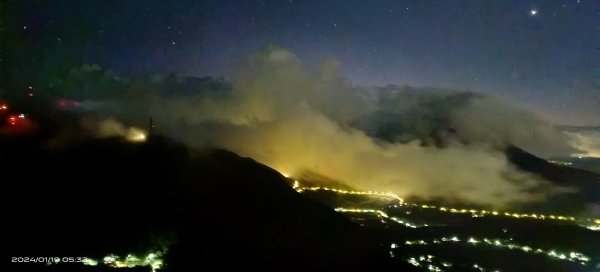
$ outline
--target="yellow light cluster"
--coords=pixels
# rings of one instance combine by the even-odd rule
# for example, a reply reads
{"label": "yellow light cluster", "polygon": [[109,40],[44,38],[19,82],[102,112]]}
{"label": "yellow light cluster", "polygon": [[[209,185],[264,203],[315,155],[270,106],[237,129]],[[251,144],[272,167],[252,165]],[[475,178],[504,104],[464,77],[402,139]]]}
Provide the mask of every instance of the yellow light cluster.
{"label": "yellow light cluster", "polygon": [[[112,254],[108,255],[101,260],[105,265],[116,268],[130,268],[140,266],[150,266],[153,272],[159,269],[163,266],[163,261],[161,257],[163,253],[161,252],[154,252],[156,253],[151,253],[141,258],[138,257],[132,254],[129,254],[123,259],[116,255]],[[83,263],[86,265],[94,266],[99,263],[98,261],[90,258],[86,258],[86,262]]]}
{"label": "yellow light cluster", "polygon": [[438,244],[448,242],[456,243],[463,242],[468,245],[477,246],[481,244],[485,244],[496,247],[509,249],[510,250],[517,249],[527,253],[544,254],[552,258],[574,262],[579,262],[583,265],[586,265],[590,261],[589,257],[581,253],[573,251],[566,253],[557,252],[556,250],[544,250],[540,248],[535,249],[529,246],[516,244],[508,240],[469,237],[468,239],[462,239],[457,236],[449,236],[447,237],[442,237],[438,239],[433,239],[432,241],[428,242],[424,240],[409,240],[405,241],[404,245],[419,245]]}
{"label": "yellow light cluster", "polygon": [[461,209],[439,206],[423,204],[407,203],[399,196],[390,192],[364,191],[354,191],[325,187],[320,186],[310,187],[303,187],[296,179],[294,182],[293,188],[300,193],[307,191],[320,191],[318,190],[328,191],[340,194],[356,195],[360,195],[390,198],[399,201],[401,205],[405,205],[425,209],[436,209],[442,212],[465,214],[470,214],[474,217],[493,216],[502,216],[520,219],[525,218],[541,220],[553,220],[579,222],[594,222],[595,225],[586,225],[587,228],[593,230],[600,229],[600,219],[576,218],[572,216],[556,215],[549,215],[532,213],[530,214],[526,213],[504,212],[492,210],[465,209]]}

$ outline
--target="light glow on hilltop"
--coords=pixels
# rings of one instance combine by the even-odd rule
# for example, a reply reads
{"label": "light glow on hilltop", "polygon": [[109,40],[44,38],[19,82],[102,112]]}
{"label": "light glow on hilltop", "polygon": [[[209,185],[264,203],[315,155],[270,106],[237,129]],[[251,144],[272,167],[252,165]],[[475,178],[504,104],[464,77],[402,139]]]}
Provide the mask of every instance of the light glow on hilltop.
{"label": "light glow on hilltop", "polygon": [[143,130],[135,127],[131,127],[127,132],[125,136],[125,137],[128,141],[135,142],[142,142],[146,141],[147,137],[146,132]]}

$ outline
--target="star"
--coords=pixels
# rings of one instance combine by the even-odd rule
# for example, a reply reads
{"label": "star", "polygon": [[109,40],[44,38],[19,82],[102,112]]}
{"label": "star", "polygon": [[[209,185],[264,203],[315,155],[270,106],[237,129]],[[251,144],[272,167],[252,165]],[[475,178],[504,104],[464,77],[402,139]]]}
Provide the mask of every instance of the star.
{"label": "star", "polygon": [[531,17],[532,16],[536,16],[538,12],[536,9],[531,9],[530,12]]}

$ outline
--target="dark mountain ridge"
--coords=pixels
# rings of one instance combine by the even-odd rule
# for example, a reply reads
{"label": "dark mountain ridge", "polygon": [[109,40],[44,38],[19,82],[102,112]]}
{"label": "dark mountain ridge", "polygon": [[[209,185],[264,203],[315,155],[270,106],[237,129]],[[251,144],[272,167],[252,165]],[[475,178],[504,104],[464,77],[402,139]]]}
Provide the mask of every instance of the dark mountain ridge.
{"label": "dark mountain ridge", "polygon": [[[290,188],[279,173],[252,160],[221,150],[194,151],[163,138],[155,137],[143,144],[133,144],[117,139],[83,141],[61,150],[43,148],[48,138],[3,138],[0,142],[0,161],[5,177],[4,182],[5,220],[10,236],[6,245],[12,256],[85,256],[100,258],[110,253],[123,256],[129,253],[142,253],[165,246],[170,247],[166,257],[166,271],[186,271],[213,268],[220,270],[304,270],[308,269],[356,271],[391,265],[406,272],[417,269],[403,262],[391,259],[380,241],[351,221],[322,204],[303,197]],[[92,267],[69,263],[49,266],[17,263],[14,271],[87,271],[103,271],[101,267]]]}

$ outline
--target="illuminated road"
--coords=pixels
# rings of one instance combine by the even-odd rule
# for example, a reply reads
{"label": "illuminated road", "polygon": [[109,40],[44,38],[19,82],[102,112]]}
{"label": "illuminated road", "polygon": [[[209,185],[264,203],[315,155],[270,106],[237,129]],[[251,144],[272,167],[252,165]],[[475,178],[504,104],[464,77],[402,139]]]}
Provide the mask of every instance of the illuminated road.
{"label": "illuminated road", "polygon": [[[401,197],[391,192],[364,191],[346,190],[319,186],[309,187],[304,187],[296,180],[294,180],[293,188],[300,193],[308,191],[326,191],[346,195],[361,195],[380,198],[386,198],[398,201],[397,205],[402,206],[408,206],[426,209],[436,210],[440,212],[458,214],[469,214],[473,217],[496,216],[510,217],[516,219],[554,220],[559,221],[570,221],[594,231],[600,230],[600,219],[584,218],[577,218],[573,216],[547,214],[531,213],[523,213],[503,211],[475,209],[456,208],[423,204],[409,203],[405,202]],[[386,214],[380,210],[349,208],[339,208],[336,210],[343,212],[360,212]],[[388,218],[387,213],[384,217]]]}

